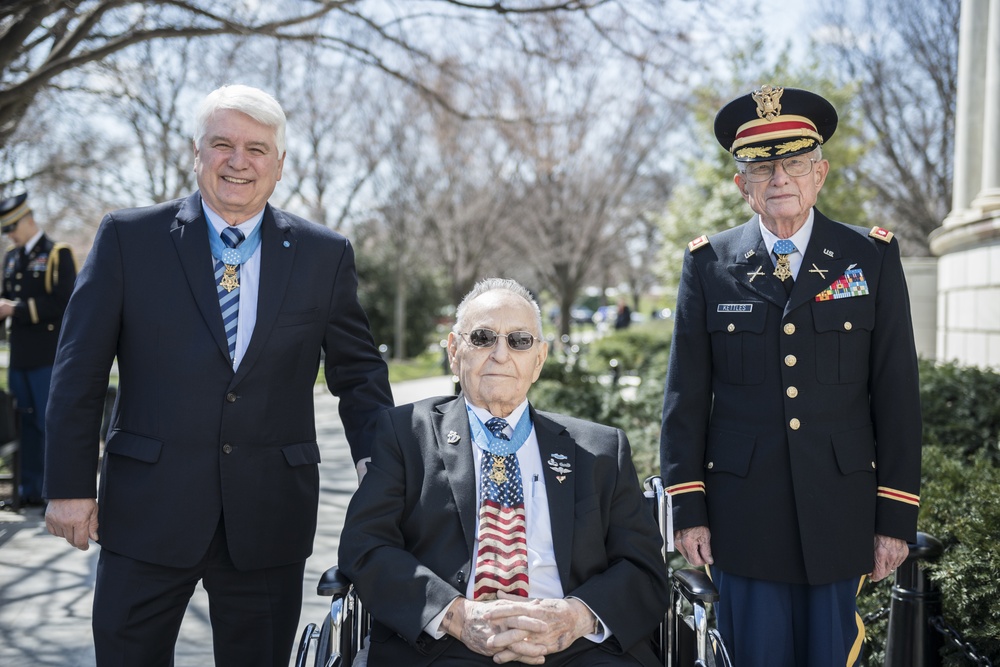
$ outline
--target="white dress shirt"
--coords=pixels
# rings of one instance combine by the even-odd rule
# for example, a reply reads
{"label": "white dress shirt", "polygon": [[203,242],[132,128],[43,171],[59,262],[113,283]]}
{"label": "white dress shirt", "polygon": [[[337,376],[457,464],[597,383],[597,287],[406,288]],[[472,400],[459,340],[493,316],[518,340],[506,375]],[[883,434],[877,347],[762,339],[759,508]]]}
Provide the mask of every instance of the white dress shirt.
{"label": "white dress shirt", "polygon": [[[536,431],[533,424],[528,437],[516,453],[521,473],[525,508],[527,555],[528,565],[529,599],[560,599],[565,597],[556,563],[548,501]],[[481,500],[481,463],[483,452],[474,442],[469,442],[473,455],[477,494],[477,511]],[[424,627],[425,631],[438,640],[445,634],[440,625],[447,611],[448,605]],[[526,399],[506,419],[508,426],[504,432],[509,436],[529,406]],[[601,632],[584,636],[597,643],[602,642],[612,634],[598,616]],[[483,424],[495,416],[485,409],[466,403]],[[470,573],[465,595],[466,599],[473,599],[475,572]],[[476,543],[478,544],[478,519],[476,525]]]}
{"label": "white dress shirt", "polygon": [[[788,255],[789,265],[793,280],[797,278],[804,257],[804,253],[810,239],[814,223],[814,209],[811,208],[806,221],[798,231],[789,238],[795,245],[797,251]],[[777,236],[767,229],[757,215],[758,222],[764,242],[773,265],[777,265],[773,250],[774,244],[779,240]]]}

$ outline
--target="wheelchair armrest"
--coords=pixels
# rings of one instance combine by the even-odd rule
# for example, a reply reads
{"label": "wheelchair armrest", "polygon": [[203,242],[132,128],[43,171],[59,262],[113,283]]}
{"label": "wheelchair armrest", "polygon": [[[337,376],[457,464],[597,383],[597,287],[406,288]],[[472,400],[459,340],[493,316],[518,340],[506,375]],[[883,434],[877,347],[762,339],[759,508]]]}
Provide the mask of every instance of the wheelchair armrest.
{"label": "wheelchair armrest", "polygon": [[703,570],[686,569],[673,571],[673,584],[690,603],[698,600],[707,604],[716,602],[719,598],[718,592],[709,576]]}
{"label": "wheelchair armrest", "polygon": [[341,572],[337,566],[333,566],[327,570],[321,575],[317,588],[317,594],[323,596],[331,596],[335,598],[342,598],[346,596],[350,588],[351,584],[350,580]]}

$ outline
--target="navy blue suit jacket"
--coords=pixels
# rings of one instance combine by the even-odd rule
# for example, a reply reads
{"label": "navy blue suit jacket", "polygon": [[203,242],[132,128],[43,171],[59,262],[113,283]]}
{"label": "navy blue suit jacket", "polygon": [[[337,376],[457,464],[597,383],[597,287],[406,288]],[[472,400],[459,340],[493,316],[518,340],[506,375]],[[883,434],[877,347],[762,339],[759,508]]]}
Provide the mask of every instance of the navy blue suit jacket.
{"label": "navy blue suit jacket", "polygon": [[[427,665],[455,639],[448,636],[436,641],[422,629],[457,596],[464,596],[475,562],[478,507],[469,419],[464,396],[429,399],[384,412],[379,423],[369,471],[351,502],[339,548],[339,566],[353,582],[374,620],[370,665]],[[617,655],[627,651],[643,665],[656,664],[649,640],[668,605],[666,569],[661,553],[662,543],[656,524],[640,490],[627,439],[621,430],[561,415],[530,410],[542,459],[556,564],[565,595],[580,598],[605,622],[614,635],[600,647]],[[546,461],[555,456],[569,471],[561,481]]]}
{"label": "navy blue suit jacket", "polygon": [[352,248],[343,235],[267,205],[261,224],[261,262],[256,325],[245,356],[235,373],[230,364],[200,193],[148,208],[117,211],[104,217],[67,309],[54,369],[47,424],[46,498],[94,498],[102,407],[112,362],[118,359],[118,393],[102,464],[99,497],[100,544],[114,552],[147,562],[178,567],[192,566],[204,553],[224,514],[229,551],[238,569],[253,569],[303,561],[311,552],[317,512],[319,449],[316,442],[313,395],[322,350],[328,387],[340,400],[340,413],[355,460],[367,456],[377,414],[392,403],[385,365],[375,346],[356,293],[357,281]]}

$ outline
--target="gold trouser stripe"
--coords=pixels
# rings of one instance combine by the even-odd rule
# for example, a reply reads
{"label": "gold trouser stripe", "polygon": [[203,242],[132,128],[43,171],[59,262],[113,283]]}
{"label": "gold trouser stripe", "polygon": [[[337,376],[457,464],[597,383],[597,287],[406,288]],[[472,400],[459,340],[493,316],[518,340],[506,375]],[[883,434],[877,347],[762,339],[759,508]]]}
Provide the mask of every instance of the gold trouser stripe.
{"label": "gold trouser stripe", "polygon": [[[865,637],[865,629],[863,620],[858,611],[855,611],[855,619],[858,630],[858,634],[848,656],[846,667],[853,667],[858,660],[860,656]],[[867,575],[862,575],[860,578],[856,595],[860,594],[861,589],[866,579]]]}

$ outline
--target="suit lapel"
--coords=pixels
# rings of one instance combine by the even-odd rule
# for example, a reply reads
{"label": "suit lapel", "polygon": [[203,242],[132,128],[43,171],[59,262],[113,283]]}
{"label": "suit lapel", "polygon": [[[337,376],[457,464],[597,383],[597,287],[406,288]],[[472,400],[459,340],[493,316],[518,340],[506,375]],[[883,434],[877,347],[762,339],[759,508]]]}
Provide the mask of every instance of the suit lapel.
{"label": "suit lapel", "polygon": [[561,425],[537,412],[529,406],[536,434],[545,482],[546,495],[548,500],[554,552],[560,579],[565,584],[570,581],[570,568],[575,524],[576,474],[576,444]]}
{"label": "suit lapel", "polygon": [[170,235],[174,243],[183,270],[196,303],[222,354],[228,362],[229,354],[214,276],[213,264],[208,235],[208,223],[203,214],[200,193],[195,193],[183,202],[170,229]]}
{"label": "suit lapel", "polygon": [[736,253],[728,267],[735,280],[749,290],[784,309],[787,298],[779,280],[773,276],[774,267],[764,243],[756,217],[744,224],[743,233],[736,248]]}
{"label": "suit lapel", "polygon": [[813,229],[796,281],[785,311],[787,313],[810,301],[843,274],[849,265],[842,257],[840,245],[833,231],[833,223],[816,210]]}
{"label": "suit lapel", "polygon": [[296,251],[296,240],[293,232],[282,214],[273,210],[271,206],[267,204],[261,223],[261,256],[256,318],[253,333],[233,381],[234,385],[243,379],[251,369],[263,350],[273,328],[291,277]]}
{"label": "suit lapel", "polygon": [[471,435],[468,415],[464,396],[459,395],[456,399],[438,407],[439,412],[435,413],[433,422],[438,449],[445,468],[456,503],[467,546],[470,550],[470,562],[475,562],[475,540],[478,517],[476,480],[472,449],[474,445]]}

